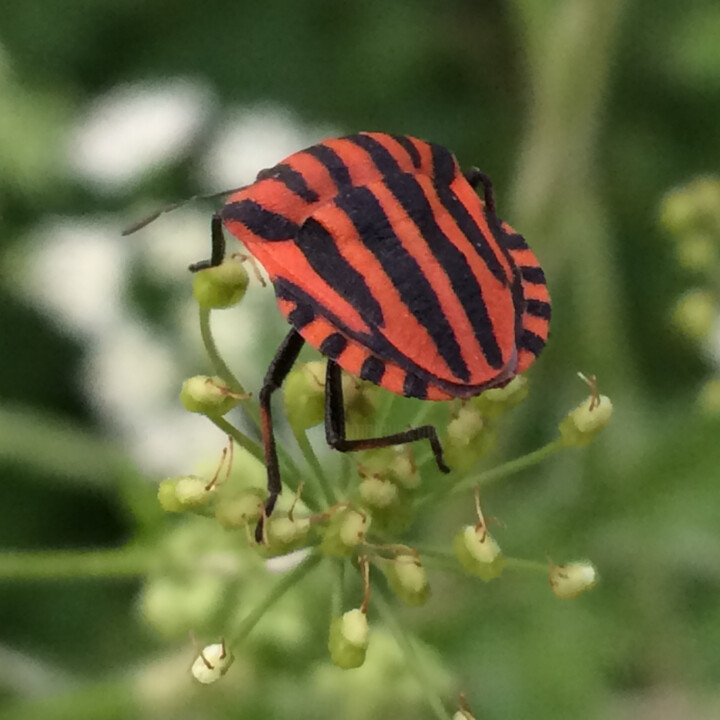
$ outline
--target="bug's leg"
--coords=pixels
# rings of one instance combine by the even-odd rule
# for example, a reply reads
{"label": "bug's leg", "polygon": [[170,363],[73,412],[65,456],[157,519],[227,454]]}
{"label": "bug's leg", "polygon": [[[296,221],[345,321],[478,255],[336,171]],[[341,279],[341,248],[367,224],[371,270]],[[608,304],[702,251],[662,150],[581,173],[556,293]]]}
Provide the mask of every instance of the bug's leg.
{"label": "bug's leg", "polygon": [[443,472],[447,473],[451,470],[445,463],[443,457],[443,451],[434,426],[426,425],[409,429],[403,432],[372,438],[347,440],[343,399],[341,369],[334,361],[328,360],[325,391],[325,427],[327,443],[334,449],[344,452],[385,447],[407,443],[426,438],[430,443],[438,468]]}
{"label": "bug's leg", "polygon": [[292,329],[282,342],[266,373],[259,395],[262,434],[267,472],[267,485],[269,496],[266,502],[264,517],[257,523],[255,535],[256,541],[262,544],[264,518],[270,517],[281,490],[281,482],[279,466],[272,424],[270,401],[272,393],[279,388],[294,364],[305,341],[296,330]]}
{"label": "bug's leg", "polygon": [[225,254],[225,240],[222,227],[222,220],[219,214],[215,213],[212,218],[211,225],[211,255],[210,259],[199,261],[190,265],[188,270],[195,272],[222,264]]}
{"label": "bug's leg", "polygon": [[467,171],[464,176],[470,185],[476,189],[481,183],[483,187],[484,200],[486,208],[489,213],[495,214],[495,201],[494,192],[491,180],[485,173],[474,167]]}

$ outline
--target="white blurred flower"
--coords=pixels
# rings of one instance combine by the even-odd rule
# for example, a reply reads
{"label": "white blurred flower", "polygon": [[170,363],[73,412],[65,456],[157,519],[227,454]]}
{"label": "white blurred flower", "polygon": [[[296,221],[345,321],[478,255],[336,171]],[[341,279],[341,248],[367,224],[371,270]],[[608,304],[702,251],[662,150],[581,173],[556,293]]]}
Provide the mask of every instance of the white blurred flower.
{"label": "white blurred flower", "polygon": [[212,188],[229,188],[253,182],[260,170],[273,166],[288,155],[311,145],[326,137],[338,134],[329,126],[304,126],[293,112],[281,106],[266,104],[238,111],[224,123],[203,162],[201,168],[204,184]]}
{"label": "white blurred flower", "polygon": [[22,268],[17,275],[20,289],[28,301],[39,307],[70,332],[96,336],[105,334],[117,324],[122,314],[122,291],[126,275],[129,254],[125,242],[111,224],[98,219],[93,222],[62,218],[53,218],[35,232],[35,239],[31,241],[28,256],[22,260]]}
{"label": "white blurred flower", "polygon": [[267,571],[273,573],[285,573],[300,565],[311,552],[311,548],[301,548],[285,555],[277,556],[270,558],[265,561],[265,566]]}
{"label": "white blurred flower", "polygon": [[185,79],[164,80],[166,81],[142,82],[117,86],[96,100],[78,126],[69,141],[68,162],[73,171],[81,178],[108,191],[122,190],[154,166],[174,160],[186,150],[208,118],[215,102],[210,92],[204,85]]}

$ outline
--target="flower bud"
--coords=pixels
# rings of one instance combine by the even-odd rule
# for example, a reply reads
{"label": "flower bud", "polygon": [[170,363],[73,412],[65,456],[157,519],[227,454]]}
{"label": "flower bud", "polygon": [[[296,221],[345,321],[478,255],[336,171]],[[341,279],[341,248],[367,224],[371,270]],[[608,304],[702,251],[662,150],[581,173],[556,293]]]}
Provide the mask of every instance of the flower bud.
{"label": "flower bud", "polygon": [[672,313],[673,324],[686,335],[697,342],[703,341],[710,333],[716,320],[718,309],[714,295],[710,290],[694,289],[683,294],[678,300]]}
{"label": "flower bud", "polygon": [[448,425],[446,438],[443,444],[445,460],[450,467],[460,472],[465,472],[492,449],[496,440],[496,432],[475,406],[469,403],[460,408],[457,417],[453,418]]}
{"label": "flower bud", "polygon": [[273,517],[268,522],[268,544],[264,551],[271,555],[282,555],[288,553],[297,548],[304,543],[307,537],[310,526],[310,522],[309,518],[292,518],[287,517]]}
{"label": "flower bud", "polygon": [[609,423],[612,416],[613,408],[612,403],[608,397],[603,395],[595,396],[591,395],[585,400],[560,423],[559,430],[565,446],[582,447],[588,445],[601,430]]}
{"label": "flower bud", "polygon": [[204,507],[210,502],[214,494],[214,488],[207,490],[207,481],[192,475],[182,477],[178,478],[175,487],[175,492],[177,500],[184,508],[191,509],[196,509]]}
{"label": "flower bud", "polygon": [[712,271],[718,263],[718,241],[708,233],[697,232],[684,236],[678,240],[676,250],[680,265],[689,270],[700,272]]}
{"label": "flower bud", "polygon": [[475,720],[475,717],[466,710],[458,710],[453,716],[452,720]]}
{"label": "flower bud", "polygon": [[667,195],[663,203],[661,214],[661,222],[670,232],[676,235],[684,234],[696,230],[707,230],[711,232],[720,232],[720,181],[714,178],[705,178],[697,179],[683,188],[674,191]]}
{"label": "flower bud", "polygon": [[595,586],[599,580],[596,568],[588,561],[561,565],[550,564],[549,573],[549,582],[553,592],[559,599],[572,599]]}
{"label": "flower bud", "polygon": [[417,556],[406,553],[397,556],[394,560],[382,562],[380,567],[386,576],[391,588],[401,601],[410,606],[418,606],[424,604],[428,597],[430,590],[426,572]]}
{"label": "flower bud", "polygon": [[326,361],[314,361],[299,365],[288,374],[284,384],[284,396],[285,414],[292,427],[299,430],[303,430],[323,422],[324,416],[325,399],[324,388],[326,365]]}
{"label": "flower bud", "polygon": [[195,272],[193,279],[193,295],[200,306],[209,309],[218,309],[231,307],[239,302],[244,296],[249,280],[248,275],[241,261],[231,256],[225,259],[220,265]]}
{"label": "flower bud", "polygon": [[412,450],[408,447],[394,454],[395,456],[389,466],[389,470],[394,481],[405,490],[414,490],[420,485],[420,476],[412,456]]}
{"label": "flower bud", "polygon": [[256,489],[248,489],[230,496],[220,496],[215,507],[215,517],[219,524],[228,529],[237,529],[256,522],[260,519],[265,501],[266,493]]}
{"label": "flower bud", "polygon": [[234,658],[227,650],[224,643],[218,643],[206,646],[192,664],[191,671],[194,678],[199,682],[203,684],[210,684],[216,682],[226,673],[233,662]]}
{"label": "flower bud", "polygon": [[368,515],[352,509],[348,509],[334,515],[331,519],[325,531],[320,547],[320,551],[327,555],[344,557],[349,556],[357,545],[364,541],[366,533],[370,524],[370,519]]}
{"label": "flower bud", "polygon": [[502,387],[488,389],[475,398],[471,402],[480,412],[482,416],[488,419],[495,419],[507,410],[520,404],[529,395],[529,382],[525,375],[516,375],[512,380]]}
{"label": "flower bud", "polygon": [[181,402],[188,411],[215,416],[222,416],[237,404],[238,400],[232,395],[230,387],[220,378],[200,375],[187,379],[183,384],[180,395]]}
{"label": "flower bud", "polygon": [[501,574],[505,564],[505,560],[500,548],[494,539],[485,528],[468,525],[457,534],[454,540],[454,548],[456,556],[465,570],[469,573],[486,581],[492,580]]}
{"label": "flower bud", "polygon": [[336,665],[344,669],[350,669],[360,667],[364,662],[369,641],[369,627],[365,613],[360,609],[353,609],[331,620],[328,646],[332,660]]}
{"label": "flower bud", "polygon": [[376,476],[364,478],[359,486],[360,495],[364,503],[369,507],[375,509],[383,509],[389,507],[398,499],[399,493],[398,487],[392,482]]}
{"label": "flower bud", "polygon": [[167,512],[172,512],[177,513],[182,512],[187,509],[179,500],[176,493],[176,489],[179,478],[169,478],[164,480],[159,484],[158,491],[158,500],[162,508]]}
{"label": "flower bud", "polygon": [[698,402],[701,412],[708,417],[720,417],[720,379],[711,379],[704,384],[698,396]]}

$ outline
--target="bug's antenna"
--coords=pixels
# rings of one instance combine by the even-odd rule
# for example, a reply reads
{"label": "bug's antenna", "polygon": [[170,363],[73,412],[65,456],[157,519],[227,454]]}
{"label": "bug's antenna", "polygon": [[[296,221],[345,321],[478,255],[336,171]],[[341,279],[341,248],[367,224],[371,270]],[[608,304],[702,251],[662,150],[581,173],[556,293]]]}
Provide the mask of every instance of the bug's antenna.
{"label": "bug's antenna", "polygon": [[147,226],[162,215],[170,212],[188,203],[200,200],[212,200],[244,189],[250,186],[247,185],[230,189],[206,195],[196,195],[186,199],[168,205],[158,210],[126,228],[121,232],[122,236],[127,236],[132,234]]}

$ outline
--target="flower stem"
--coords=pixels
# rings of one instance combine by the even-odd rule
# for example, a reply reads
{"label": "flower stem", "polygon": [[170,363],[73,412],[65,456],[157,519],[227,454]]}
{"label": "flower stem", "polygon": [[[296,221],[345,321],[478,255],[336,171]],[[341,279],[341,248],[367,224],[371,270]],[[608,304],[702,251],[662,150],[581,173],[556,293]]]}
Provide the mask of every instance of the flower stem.
{"label": "flower stem", "polygon": [[154,555],[149,548],[142,547],[126,546],[119,548],[98,550],[48,551],[31,552],[13,551],[0,553],[0,580],[44,580],[118,578],[130,578],[144,575],[149,570]]}
{"label": "flower stem", "polygon": [[456,494],[467,490],[477,485],[483,487],[511,475],[521,471],[538,463],[565,447],[562,438],[557,438],[539,449],[489,470],[462,479],[452,487],[449,494]]}
{"label": "flower stem", "polygon": [[265,462],[264,451],[260,444],[252,440],[242,433],[223,417],[208,415],[209,420],[226,434],[233,438],[235,442],[246,450],[263,464]]}
{"label": "flower stem", "polygon": [[305,430],[297,429],[293,427],[293,432],[297,442],[306,461],[311,468],[320,488],[325,503],[329,506],[334,505],[337,501],[334,490],[328,480],[313,448],[308,438]]}
{"label": "flower stem", "polygon": [[434,688],[434,684],[426,671],[421,658],[418,654],[417,650],[408,634],[400,623],[391,605],[387,600],[387,592],[384,587],[373,587],[372,602],[377,608],[384,622],[390,630],[404,655],[408,669],[416,678],[422,689],[428,703],[435,717],[439,720],[451,720],[451,716],[440,697]]}
{"label": "flower stem", "polygon": [[[210,325],[210,316],[211,310],[203,307],[199,307],[199,314],[200,328],[203,344],[208,355],[215,373],[224,380],[234,393],[241,394],[246,394],[244,387],[234,375],[221,356],[219,352],[213,337]],[[244,408],[247,401],[242,401]]]}
{"label": "flower stem", "polygon": [[549,566],[547,562],[519,558],[505,557],[505,567],[510,570],[528,571],[535,572],[540,572],[547,576],[549,571]]}
{"label": "flower stem", "polygon": [[[447,570],[467,575],[467,572],[463,569],[454,553],[452,552],[435,548],[414,544],[413,546],[419,553],[424,563],[442,570]],[[548,574],[548,562],[504,556],[505,568],[509,570],[518,571],[540,572],[546,575]]]}
{"label": "flower stem", "polygon": [[237,645],[243,641],[271,607],[282,598],[285,593],[298,583],[313,569],[318,566],[323,557],[320,553],[314,552],[299,565],[284,575],[280,580],[242,621],[230,641],[230,645]]}
{"label": "flower stem", "polygon": [[544,446],[532,452],[488,470],[464,477],[451,486],[442,487],[421,497],[416,500],[416,508],[424,505],[442,496],[448,496],[467,491],[475,486],[485,487],[504,478],[519,472],[540,462],[566,446],[561,438],[557,438]]}
{"label": "flower stem", "polygon": [[335,558],[334,563],[336,571],[336,577],[331,598],[331,617],[339,617],[343,614],[344,602],[345,578],[345,562],[343,558]]}
{"label": "flower stem", "polygon": [[[221,356],[213,337],[210,322],[210,309],[199,307],[200,328],[203,344],[210,359],[214,372],[225,381],[233,393],[246,394],[244,387],[232,372]],[[219,427],[225,428],[225,432],[230,435],[244,448],[262,462],[264,462],[264,452],[260,445],[252,441],[222,418],[220,422],[216,422],[216,418],[209,418]],[[257,429],[261,427],[259,406],[250,398],[246,398],[239,403]],[[290,455],[279,443],[277,449],[278,455],[290,473],[299,480],[302,474]]]}

